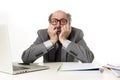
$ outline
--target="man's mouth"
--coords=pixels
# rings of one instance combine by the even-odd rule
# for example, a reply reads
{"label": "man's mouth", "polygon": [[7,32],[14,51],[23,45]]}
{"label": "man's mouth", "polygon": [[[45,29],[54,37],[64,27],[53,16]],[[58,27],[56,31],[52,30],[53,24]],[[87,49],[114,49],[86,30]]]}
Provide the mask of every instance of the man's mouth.
{"label": "man's mouth", "polygon": [[61,28],[57,28],[57,32],[61,32]]}
{"label": "man's mouth", "polygon": [[61,31],[61,27],[55,29],[57,29],[57,33],[58,35]]}

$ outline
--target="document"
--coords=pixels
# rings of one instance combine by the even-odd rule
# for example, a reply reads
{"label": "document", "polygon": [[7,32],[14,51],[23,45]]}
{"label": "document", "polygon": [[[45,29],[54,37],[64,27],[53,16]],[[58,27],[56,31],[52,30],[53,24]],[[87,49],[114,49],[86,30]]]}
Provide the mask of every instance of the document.
{"label": "document", "polygon": [[120,77],[120,64],[107,64],[106,68],[107,66],[113,73],[116,77]]}
{"label": "document", "polygon": [[61,65],[58,69],[58,70],[63,71],[99,71],[101,69],[100,66],[101,65],[89,63],[65,63],[61,64]]}

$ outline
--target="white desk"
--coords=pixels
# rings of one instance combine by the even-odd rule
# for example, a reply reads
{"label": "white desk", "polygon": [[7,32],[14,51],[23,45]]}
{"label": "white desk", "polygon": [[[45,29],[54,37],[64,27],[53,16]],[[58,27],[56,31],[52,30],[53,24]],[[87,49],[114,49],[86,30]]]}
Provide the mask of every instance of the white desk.
{"label": "white desk", "polygon": [[39,71],[27,73],[15,75],[6,74],[4,73],[0,73],[0,80],[120,80],[120,78],[115,77],[112,73],[111,71],[107,70],[106,69],[103,73],[97,72],[82,72],[82,73],[78,71],[76,72],[77,71],[73,72],[74,71],[68,72],[63,72],[57,71],[57,70],[61,63],[46,63],[45,65],[49,66],[50,68],[51,69]]}

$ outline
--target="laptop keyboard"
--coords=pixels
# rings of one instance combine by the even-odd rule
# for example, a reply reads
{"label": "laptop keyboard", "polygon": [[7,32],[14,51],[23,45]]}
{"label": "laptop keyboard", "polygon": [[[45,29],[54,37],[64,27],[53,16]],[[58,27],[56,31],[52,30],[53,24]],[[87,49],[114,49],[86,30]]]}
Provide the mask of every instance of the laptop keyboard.
{"label": "laptop keyboard", "polygon": [[13,66],[13,70],[15,71],[20,70],[29,69],[29,68],[17,66]]}

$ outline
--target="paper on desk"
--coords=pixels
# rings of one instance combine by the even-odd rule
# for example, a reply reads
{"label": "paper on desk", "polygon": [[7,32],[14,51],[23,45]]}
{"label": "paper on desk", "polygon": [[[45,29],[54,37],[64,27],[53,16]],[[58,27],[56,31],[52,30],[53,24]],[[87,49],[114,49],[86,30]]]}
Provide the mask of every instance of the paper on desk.
{"label": "paper on desk", "polygon": [[107,67],[109,67],[113,69],[117,69],[120,70],[120,64],[107,64]]}
{"label": "paper on desk", "polygon": [[63,63],[60,67],[60,69],[58,70],[63,71],[93,71],[100,70],[100,65],[96,64],[88,63]]}
{"label": "paper on desk", "polygon": [[120,77],[120,70],[112,69],[111,69],[114,74],[116,77]]}
{"label": "paper on desk", "polygon": [[113,73],[114,73],[116,77],[120,77],[120,65],[118,64],[107,64],[106,68],[107,67],[109,67]]}

